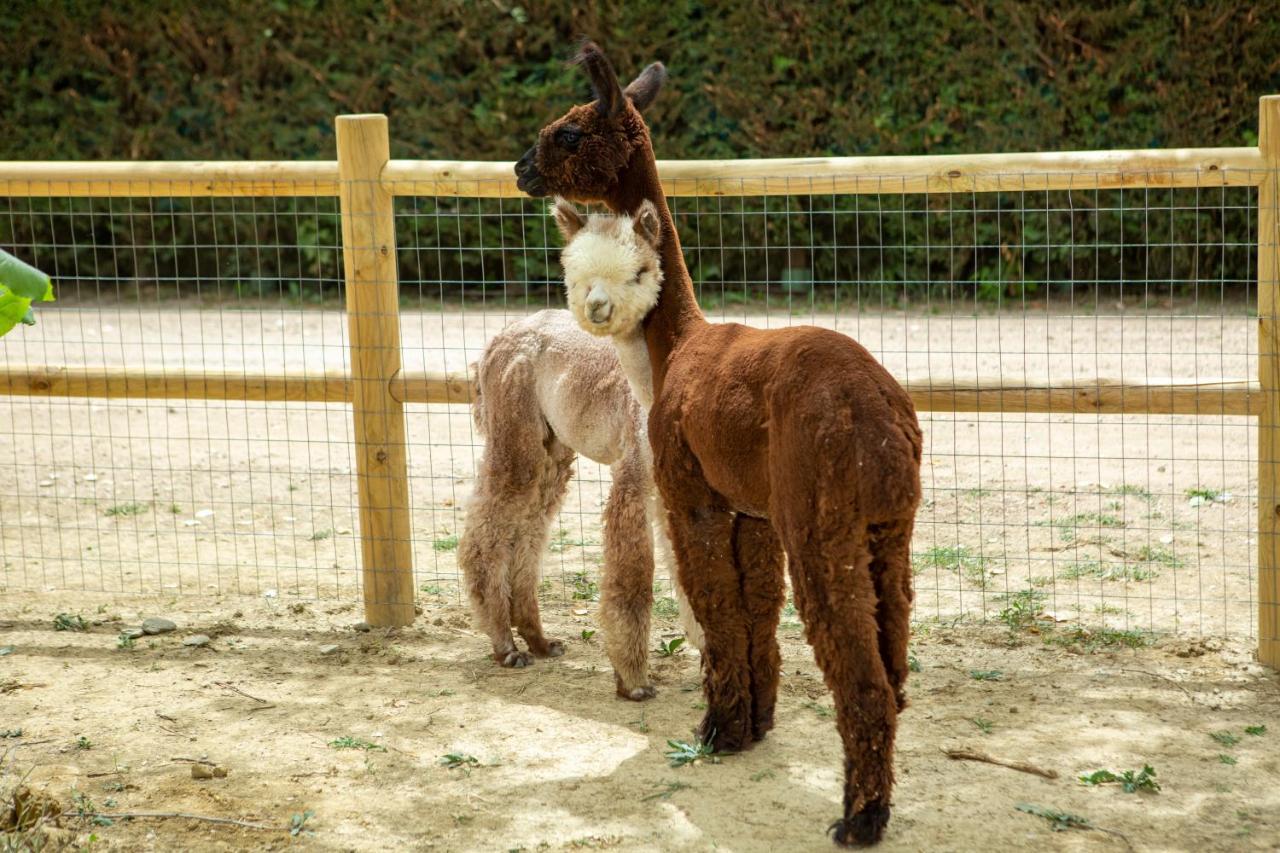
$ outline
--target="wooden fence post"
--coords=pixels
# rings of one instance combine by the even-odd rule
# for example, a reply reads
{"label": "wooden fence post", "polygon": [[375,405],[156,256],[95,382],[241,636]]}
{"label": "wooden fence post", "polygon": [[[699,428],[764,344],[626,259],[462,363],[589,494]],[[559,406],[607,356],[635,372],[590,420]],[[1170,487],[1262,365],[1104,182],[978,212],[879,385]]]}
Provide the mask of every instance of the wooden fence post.
{"label": "wooden fence post", "polygon": [[358,492],[365,618],[373,626],[404,626],[414,622],[414,604],[405,429],[403,404],[392,396],[390,382],[400,369],[399,294],[392,196],[382,187],[382,171],[389,158],[388,120],[382,115],[349,115],[336,118],[336,131],[346,299],[350,342],[350,370]]}
{"label": "wooden fence post", "polygon": [[1258,145],[1267,171],[1262,177],[1258,193],[1258,260],[1259,377],[1263,402],[1259,418],[1258,473],[1259,528],[1258,533],[1258,657],[1261,663],[1280,669],[1280,248],[1278,242],[1280,227],[1277,211],[1280,199],[1280,95],[1260,98]]}

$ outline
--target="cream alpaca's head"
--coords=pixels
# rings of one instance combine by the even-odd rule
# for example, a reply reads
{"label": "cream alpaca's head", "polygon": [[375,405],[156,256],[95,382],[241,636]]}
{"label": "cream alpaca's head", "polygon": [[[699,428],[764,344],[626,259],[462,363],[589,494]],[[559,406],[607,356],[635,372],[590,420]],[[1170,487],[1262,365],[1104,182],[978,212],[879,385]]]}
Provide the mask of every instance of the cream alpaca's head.
{"label": "cream alpaca's head", "polygon": [[586,331],[599,336],[627,335],[634,332],[657,303],[663,281],[660,258],[661,223],[653,202],[645,200],[634,216],[595,214],[585,217],[567,201],[559,198],[550,211],[566,241],[562,256],[569,307],[579,325]]}

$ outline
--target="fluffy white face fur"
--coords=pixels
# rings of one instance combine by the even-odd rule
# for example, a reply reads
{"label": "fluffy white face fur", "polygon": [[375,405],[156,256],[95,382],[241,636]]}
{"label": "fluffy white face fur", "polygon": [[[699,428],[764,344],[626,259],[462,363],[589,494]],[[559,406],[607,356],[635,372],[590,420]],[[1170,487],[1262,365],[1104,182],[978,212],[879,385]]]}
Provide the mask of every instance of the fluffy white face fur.
{"label": "fluffy white face fur", "polygon": [[567,242],[562,257],[569,308],[580,327],[594,335],[622,337],[636,333],[645,317],[657,303],[662,286],[662,276],[659,252],[661,223],[652,204],[647,200],[635,216],[596,214],[584,217],[566,201],[558,200],[551,211]]}

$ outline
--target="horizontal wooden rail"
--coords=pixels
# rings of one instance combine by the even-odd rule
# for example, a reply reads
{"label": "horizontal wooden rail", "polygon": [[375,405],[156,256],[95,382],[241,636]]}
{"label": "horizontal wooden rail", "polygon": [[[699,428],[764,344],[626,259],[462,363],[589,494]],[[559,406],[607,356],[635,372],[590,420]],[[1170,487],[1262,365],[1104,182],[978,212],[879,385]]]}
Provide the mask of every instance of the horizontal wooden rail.
{"label": "horizontal wooden rail", "polygon": [[46,162],[0,162],[0,196],[25,197],[202,197],[221,196],[260,197],[283,196],[336,196],[338,192],[338,168],[335,161],[170,161]]}
{"label": "horizontal wooden rail", "polygon": [[[1148,149],[1081,152],[767,159],[658,161],[665,190],[671,196],[743,196],[801,194],[878,194],[1115,189],[1119,188],[1257,186],[1266,168],[1257,148]],[[277,196],[337,196],[339,180],[336,161],[228,161],[16,162],[0,162],[0,196],[20,197]],[[382,172],[383,188],[394,194],[483,198],[518,197],[511,162],[475,162],[390,160]]]}
{"label": "horizontal wooden rail", "polygon": [[[1266,168],[1256,147],[1080,152],[777,159],[659,161],[658,168],[665,192],[671,196],[744,196],[802,194],[878,194],[1115,189],[1119,188],[1257,186]],[[383,183],[392,194],[467,197],[519,197],[511,163],[391,160],[383,171]]]}
{"label": "horizontal wooden rail", "polygon": [[[1019,384],[990,379],[966,381],[911,380],[903,383],[919,411],[952,412],[1114,414],[1157,414],[1257,416],[1265,403],[1258,384],[1244,379],[1222,379],[1195,381],[1165,380],[1126,382],[1109,379],[1081,380],[1071,384]],[[72,367],[24,369],[0,369],[0,395],[22,396],[225,400],[285,402],[351,403],[354,381],[344,374],[289,374],[183,373],[172,371]],[[403,403],[464,404],[471,401],[472,385],[463,373],[413,372],[397,374],[390,382],[390,396]]]}

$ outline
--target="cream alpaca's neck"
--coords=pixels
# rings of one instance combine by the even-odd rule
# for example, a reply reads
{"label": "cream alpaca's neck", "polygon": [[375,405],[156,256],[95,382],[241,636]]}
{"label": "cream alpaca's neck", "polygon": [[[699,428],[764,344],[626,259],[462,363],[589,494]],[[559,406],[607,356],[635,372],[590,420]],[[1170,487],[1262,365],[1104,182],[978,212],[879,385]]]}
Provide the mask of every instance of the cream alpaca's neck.
{"label": "cream alpaca's neck", "polygon": [[633,393],[647,414],[652,405],[654,397],[653,376],[648,347],[643,332],[637,329],[630,332],[613,336],[612,340],[618,355],[621,366]]}

